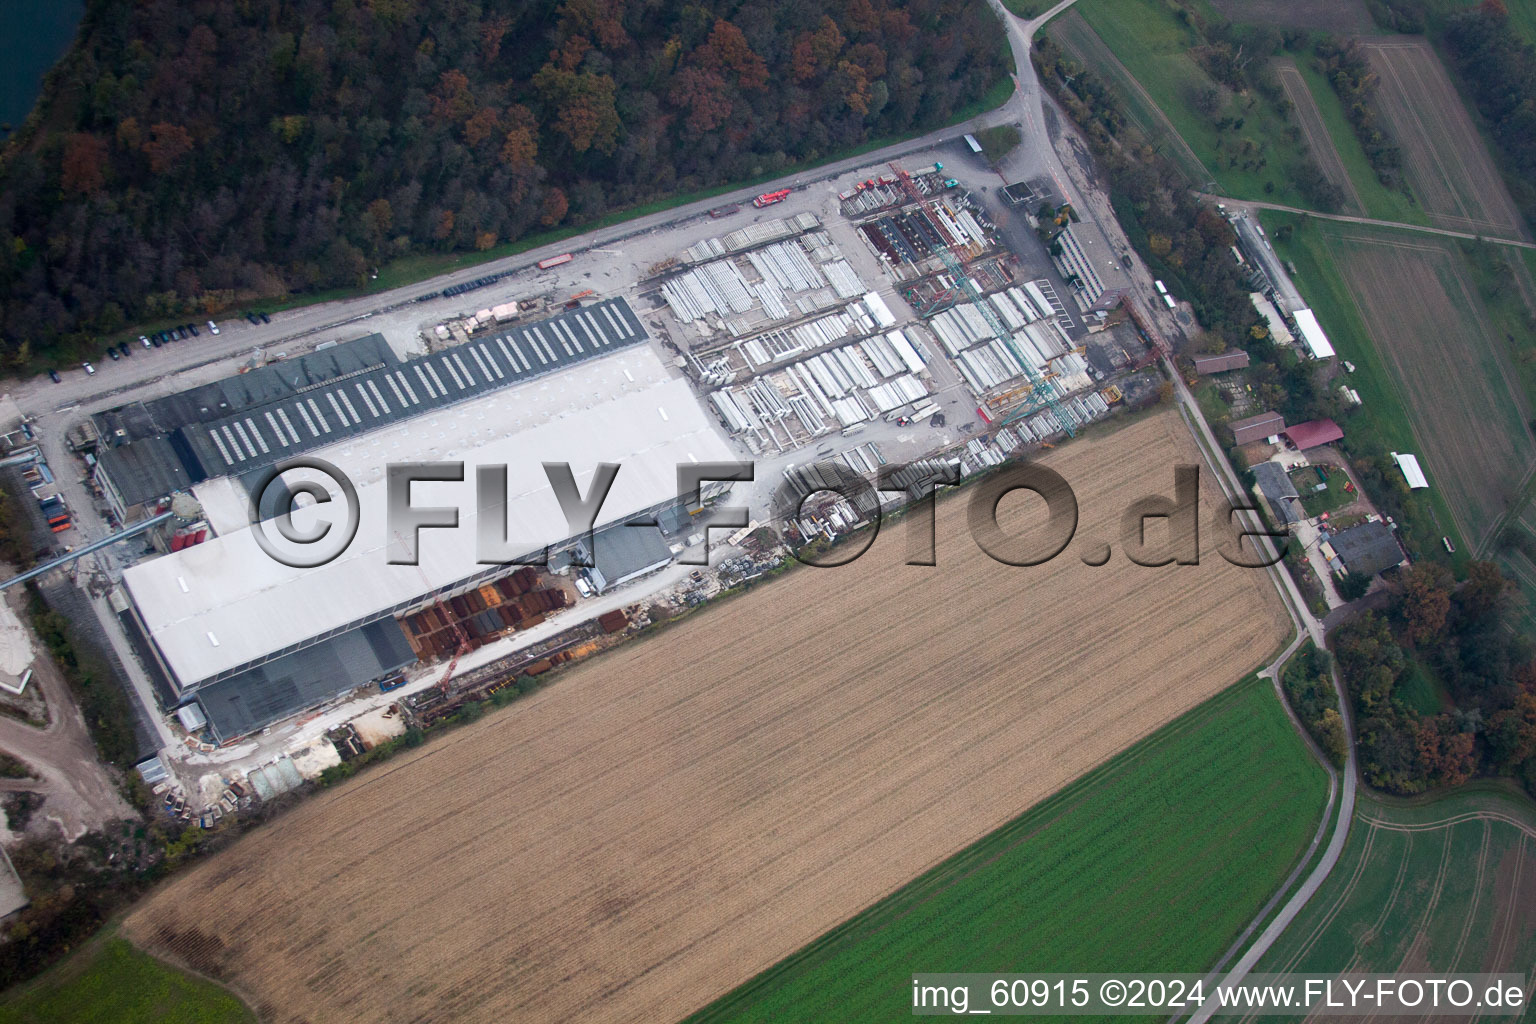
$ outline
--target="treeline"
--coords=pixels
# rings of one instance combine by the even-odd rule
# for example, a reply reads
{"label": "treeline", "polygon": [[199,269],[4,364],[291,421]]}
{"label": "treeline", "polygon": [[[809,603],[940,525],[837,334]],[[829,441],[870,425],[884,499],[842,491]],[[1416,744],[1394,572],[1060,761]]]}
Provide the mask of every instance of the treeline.
{"label": "treeline", "polygon": [[1380,81],[1371,68],[1360,42],[1328,36],[1321,39],[1315,46],[1315,66],[1328,80],[1341,101],[1346,115],[1379,181],[1385,186],[1396,189],[1403,187],[1401,151],[1380,123],[1374,97]]}
{"label": "treeline", "polygon": [[81,352],[89,338],[144,319],[201,316],[259,297],[360,283],[380,262],[423,251],[483,250],[556,225],[585,223],[612,210],[721,183],[767,175],[877,138],[936,126],[981,95],[1007,71],[1007,48],[992,11],[974,0],[839,0],[759,5],[719,0],[684,5],[578,0],[332,4],[318,0],[92,0],[74,48],[50,74],[38,109],[0,155],[0,354],[14,361]]}
{"label": "treeline", "polygon": [[1336,768],[1343,768],[1347,762],[1348,739],[1330,674],[1331,659],[1327,651],[1319,651],[1309,641],[1304,650],[1287,663],[1282,675],[1282,686],[1293,711]]}
{"label": "treeline", "polygon": [[[1529,642],[1505,625],[1514,587],[1491,562],[1473,562],[1465,582],[1456,585],[1445,568],[1435,563],[1420,563],[1400,573],[1392,588],[1390,604],[1382,613],[1368,612],[1336,630],[1333,647],[1354,705],[1360,769],[1370,785],[1398,794],[1415,794],[1436,787],[1457,785],[1477,775],[1514,777],[1536,795],[1536,662]],[[1436,694],[1436,680],[1444,689],[1444,706],[1431,712],[1423,709],[1424,693]],[[1409,687],[1419,690],[1418,707],[1409,698]]]}
{"label": "treeline", "polygon": [[1487,0],[1476,7],[1457,14],[1447,20],[1443,37],[1454,66],[1463,79],[1505,160],[1505,180],[1526,221],[1536,224],[1536,47],[1521,39],[1509,23],[1507,10],[1499,0]]}

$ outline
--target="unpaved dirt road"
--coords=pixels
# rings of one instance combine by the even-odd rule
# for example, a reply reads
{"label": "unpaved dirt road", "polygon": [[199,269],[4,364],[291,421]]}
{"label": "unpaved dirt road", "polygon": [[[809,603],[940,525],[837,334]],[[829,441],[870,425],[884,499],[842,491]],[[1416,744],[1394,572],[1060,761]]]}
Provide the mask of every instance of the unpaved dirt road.
{"label": "unpaved dirt road", "polygon": [[[1073,442],[1047,460],[1075,489],[1082,513],[1076,541],[1050,564],[1012,569],[981,555],[965,530],[967,494],[939,504],[937,567],[908,567],[903,523],[888,528],[866,556],[843,570],[801,570],[576,669],[544,691],[323,794],[156,892],[126,920],[133,940],[233,984],[271,1021],[673,1021],[754,975],[1254,668],[1286,639],[1286,617],[1265,572],[1233,568],[1214,554],[1214,482],[1205,481],[1200,566],[1134,567],[1120,553],[1120,515],[1137,497],[1173,493],[1173,464],[1199,461],[1177,415],[1167,411],[1105,436]],[[1005,527],[1034,521],[1023,497],[1001,502]],[[1081,560],[1109,540],[1116,551],[1107,565],[1092,569]]]}

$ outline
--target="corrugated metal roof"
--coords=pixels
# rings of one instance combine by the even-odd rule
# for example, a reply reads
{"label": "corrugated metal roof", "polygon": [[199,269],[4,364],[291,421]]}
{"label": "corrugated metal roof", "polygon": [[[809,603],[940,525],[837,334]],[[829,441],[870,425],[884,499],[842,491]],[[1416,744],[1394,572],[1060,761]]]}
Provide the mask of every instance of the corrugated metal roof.
{"label": "corrugated metal roof", "polygon": [[1233,352],[1197,357],[1193,361],[1195,371],[1200,374],[1216,373],[1248,367],[1250,363],[1249,354],[1241,349]]}
{"label": "corrugated metal roof", "polygon": [[1300,450],[1306,450],[1340,440],[1344,435],[1342,430],[1332,419],[1320,419],[1305,422],[1285,428],[1284,435]]}
{"label": "corrugated metal roof", "polygon": [[1243,419],[1232,421],[1229,425],[1235,435],[1236,443],[1240,445],[1281,433],[1285,428],[1285,422],[1281,415],[1271,410]]}

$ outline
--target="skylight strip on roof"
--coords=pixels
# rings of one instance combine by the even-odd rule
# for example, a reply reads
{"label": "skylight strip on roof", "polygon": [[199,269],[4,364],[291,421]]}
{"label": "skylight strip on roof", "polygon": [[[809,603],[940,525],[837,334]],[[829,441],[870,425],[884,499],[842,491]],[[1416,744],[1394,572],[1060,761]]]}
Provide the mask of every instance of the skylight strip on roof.
{"label": "skylight strip on roof", "polygon": [[210,438],[217,448],[227,465],[233,465],[235,460],[231,458],[230,454],[218,432],[215,430],[209,430],[208,433]]}
{"label": "skylight strip on roof", "polygon": [[279,425],[275,417],[271,411],[265,411],[264,415],[281,445],[285,447],[289,445],[286,435]]}
{"label": "skylight strip on roof", "polygon": [[[367,382],[368,389],[372,394],[382,413],[387,414],[392,411],[387,401],[378,387],[376,381],[369,379]],[[403,400],[401,405],[404,406]]]}
{"label": "skylight strip on roof", "polygon": [[252,434],[255,438],[262,454],[270,454],[270,450],[256,424],[252,418],[247,417],[244,422],[249,428]]}
{"label": "skylight strip on roof", "polygon": [[311,417],[307,408],[303,403],[297,403],[295,407],[306,427],[314,438],[320,437],[320,433]]}
{"label": "skylight strip on roof", "polygon": [[331,433],[331,429],[323,415],[317,402],[311,397],[307,402],[317,421],[325,434]]}
{"label": "skylight strip on roof", "polygon": [[[283,408],[276,409],[276,415],[280,422],[286,429],[291,438],[293,444],[302,444],[301,438]],[[296,404],[295,409],[302,408]]]}

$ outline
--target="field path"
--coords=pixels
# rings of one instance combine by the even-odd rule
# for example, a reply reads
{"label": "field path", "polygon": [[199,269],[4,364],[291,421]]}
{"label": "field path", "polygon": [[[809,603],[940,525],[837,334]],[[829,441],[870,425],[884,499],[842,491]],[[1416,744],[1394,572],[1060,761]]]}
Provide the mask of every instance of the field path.
{"label": "field path", "polygon": [[1299,125],[1309,151],[1326,177],[1344,193],[1349,209],[1343,212],[1364,216],[1367,210],[1343,162],[1336,145],[1328,131],[1314,97],[1293,58],[1274,58],[1273,65],[1284,92],[1293,105]]}
{"label": "field path", "polygon": [[[1119,550],[1121,512],[1140,496],[1172,492],[1173,464],[1198,461],[1193,443],[1172,411],[1064,447],[1046,459],[1078,493],[1080,539],[1060,558],[1029,570],[1005,567],[981,554],[966,534],[966,494],[939,503],[937,568],[904,566],[907,543],[894,525],[864,557],[843,570],[799,570],[575,669],[548,689],[324,793],[153,893],[124,923],[129,938],[236,986],[269,1021],[454,1019],[631,1021],[678,1019],[757,974],[1238,678],[1285,640],[1284,612],[1265,574],[1234,568],[1215,555],[1214,530],[1200,531],[1211,552],[1196,566],[1146,570],[1118,558],[1095,570],[1079,557],[1107,539]],[[1001,511],[1010,532],[1038,522],[1023,499],[1006,499]]]}

